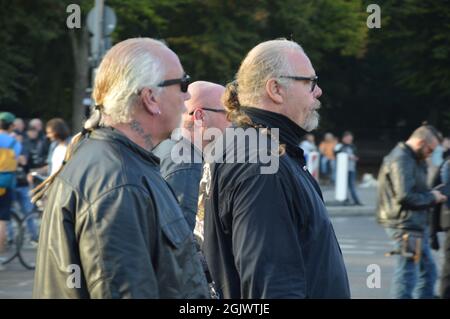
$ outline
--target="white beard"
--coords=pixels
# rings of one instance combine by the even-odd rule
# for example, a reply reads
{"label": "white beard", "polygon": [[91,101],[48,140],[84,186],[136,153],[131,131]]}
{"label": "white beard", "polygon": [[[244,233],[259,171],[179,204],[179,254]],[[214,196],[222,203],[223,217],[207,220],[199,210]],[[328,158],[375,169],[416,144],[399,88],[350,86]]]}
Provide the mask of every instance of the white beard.
{"label": "white beard", "polygon": [[320,116],[318,112],[316,110],[311,113],[311,114],[306,120],[304,126],[303,124],[303,129],[308,132],[309,132],[317,128],[319,123]]}

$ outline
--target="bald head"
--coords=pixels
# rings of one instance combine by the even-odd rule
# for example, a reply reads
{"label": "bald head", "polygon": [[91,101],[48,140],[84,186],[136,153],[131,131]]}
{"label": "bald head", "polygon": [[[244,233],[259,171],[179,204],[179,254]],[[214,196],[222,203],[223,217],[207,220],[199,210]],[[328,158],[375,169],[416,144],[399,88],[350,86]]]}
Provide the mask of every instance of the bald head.
{"label": "bald head", "polygon": [[185,102],[187,110],[183,117],[183,126],[193,134],[196,132],[201,132],[203,147],[214,140],[214,136],[204,133],[209,129],[217,129],[222,133],[230,124],[227,119],[225,110],[222,101],[222,96],[225,91],[225,87],[221,85],[204,81],[197,81],[189,85],[188,91],[191,96],[191,98]]}
{"label": "bald head", "polygon": [[223,106],[221,102],[221,98],[225,90],[225,88],[221,85],[210,82],[202,81],[197,81],[189,85],[188,90],[191,96],[191,98],[186,102],[187,112],[189,113],[195,110],[195,108],[208,108],[224,110]]}

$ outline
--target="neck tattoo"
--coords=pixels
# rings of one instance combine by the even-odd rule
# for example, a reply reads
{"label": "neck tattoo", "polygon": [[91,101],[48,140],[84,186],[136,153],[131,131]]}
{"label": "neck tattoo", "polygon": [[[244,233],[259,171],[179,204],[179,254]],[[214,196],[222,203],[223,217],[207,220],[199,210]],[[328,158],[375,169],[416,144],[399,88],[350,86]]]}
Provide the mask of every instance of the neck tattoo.
{"label": "neck tattoo", "polygon": [[151,136],[150,134],[146,134],[144,130],[139,122],[135,120],[132,120],[132,121],[130,124],[131,129],[137,133],[144,141],[145,147],[146,150],[151,151],[154,147],[153,143],[152,142]]}

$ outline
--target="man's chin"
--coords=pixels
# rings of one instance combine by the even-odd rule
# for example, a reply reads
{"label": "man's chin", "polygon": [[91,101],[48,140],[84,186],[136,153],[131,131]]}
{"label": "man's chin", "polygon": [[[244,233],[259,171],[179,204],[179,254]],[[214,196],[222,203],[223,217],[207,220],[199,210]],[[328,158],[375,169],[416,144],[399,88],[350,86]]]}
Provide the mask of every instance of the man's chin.
{"label": "man's chin", "polygon": [[319,123],[319,120],[320,116],[317,111],[314,111],[310,118],[309,118],[303,126],[301,126],[305,131],[310,132],[314,130],[318,127]]}

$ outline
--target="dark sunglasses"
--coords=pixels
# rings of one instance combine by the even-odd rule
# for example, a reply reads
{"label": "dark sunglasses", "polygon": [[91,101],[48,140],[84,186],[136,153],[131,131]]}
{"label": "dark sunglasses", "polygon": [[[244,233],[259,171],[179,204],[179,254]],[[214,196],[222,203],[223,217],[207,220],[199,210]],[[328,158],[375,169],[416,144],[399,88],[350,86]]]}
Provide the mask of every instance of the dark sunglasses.
{"label": "dark sunglasses", "polygon": [[311,81],[311,92],[313,92],[318,82],[318,76],[305,77],[301,76],[280,76],[280,78],[286,78],[298,81]]}
{"label": "dark sunglasses", "polygon": [[[225,110],[219,109],[203,108],[196,108],[197,109],[201,109],[207,111],[215,112],[220,113],[224,113],[225,115],[226,111]],[[193,115],[195,111],[195,109],[194,110],[188,113],[188,115]]]}
{"label": "dark sunglasses", "polygon": [[190,83],[190,76],[186,74],[184,74],[182,78],[177,79],[173,79],[165,80],[157,85],[159,86],[157,87],[162,87],[169,86],[177,84],[180,84],[181,92],[186,93],[188,89],[188,87]]}

